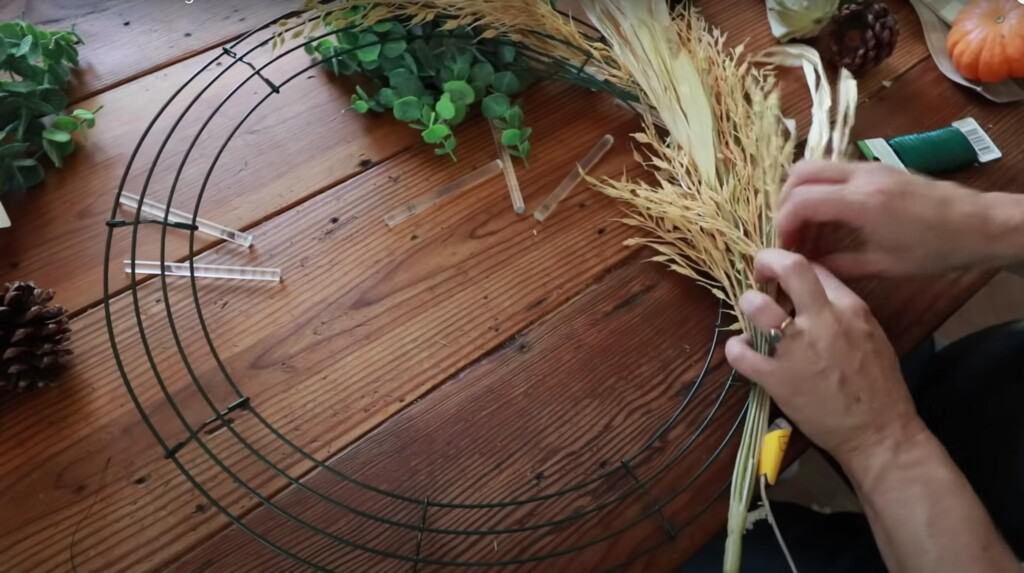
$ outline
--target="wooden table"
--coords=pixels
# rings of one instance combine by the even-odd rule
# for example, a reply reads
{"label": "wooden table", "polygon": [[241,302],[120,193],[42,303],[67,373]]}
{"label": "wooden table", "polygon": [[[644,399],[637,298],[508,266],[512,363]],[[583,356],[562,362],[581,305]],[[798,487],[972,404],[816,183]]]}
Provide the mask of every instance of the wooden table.
{"label": "wooden table", "polygon": [[[225,473],[225,467],[262,496],[330,532],[386,551],[432,559],[492,560],[555,551],[637,521],[626,532],[583,552],[526,567],[535,570],[597,570],[634,557],[630,570],[669,571],[722,525],[734,440],[692,481],[727,436],[744,400],[741,386],[723,394],[722,358],[714,352],[711,374],[673,428],[654,444],[649,457],[617,472],[623,458],[642,444],[688,392],[709,351],[717,305],[707,293],[621,245],[632,232],[613,220],[620,206],[590,190],[579,191],[544,224],[512,213],[500,177],[390,230],[382,222],[385,213],[494,157],[490,134],[478,119],[461,130],[459,163],[433,158],[413,131],[390,120],[345,113],[349,90],[316,69],[298,77],[241,126],[214,172],[200,215],[257,235],[253,250],[198,239],[201,262],[281,267],[287,279],[281,286],[254,286],[215,281],[198,283],[203,311],[224,364],[253,408],[231,412],[231,426],[207,425],[176,454],[176,461],[246,526],[330,569],[350,571],[410,571],[412,564],[345,550],[269,509]],[[59,293],[58,300],[73,311],[75,357],[64,387],[0,401],[0,569],[7,571],[289,571],[302,569],[237,528],[182,476],[141,421],[112,360],[104,319],[100,272],[108,217],[120,177],[142,131],[169,95],[236,36],[295,7],[285,2],[101,0],[76,3],[32,0],[0,7],[1,18],[20,17],[52,27],[75,25],[87,40],[75,100],[85,107],[105,106],[96,129],[67,166],[34,191],[3,197],[15,227],[0,232],[0,280],[30,279]],[[858,136],[886,136],[939,127],[970,114],[980,121],[1008,155],[1001,162],[961,173],[964,182],[986,189],[1007,189],[1024,182],[1024,108],[991,104],[945,80],[929,60],[913,10],[894,0],[904,34],[894,57],[862,80]],[[598,172],[611,176],[632,165],[627,138],[636,121],[606,97],[563,86],[542,85],[525,96],[525,108],[536,139],[531,168],[519,170],[527,201],[533,209],[601,135],[611,132],[619,141]],[[139,309],[164,381],[189,425],[200,426],[213,412],[190,382],[168,328],[164,298],[173,305],[184,348],[217,409],[237,398],[205,348],[185,281],[149,281],[139,287]],[[859,283],[898,349],[907,349],[927,335],[991,277],[983,272],[933,278]],[[368,512],[431,528],[518,527],[569,515],[631,488],[630,471],[645,477],[700,428],[682,460],[637,494],[596,514],[544,531],[469,538],[375,525],[309,492],[314,491]],[[142,351],[129,293],[110,301],[116,336],[141,406],[170,445],[188,436],[158,387]],[[173,204],[194,203],[199,181],[230,126],[266,92],[247,83],[199,140]],[[243,76],[240,71],[215,85],[183,122],[155,169],[152,197],[165,197],[174,170],[201,121]],[[702,2],[708,18],[754,50],[772,43],[759,3]],[[541,496],[604,471],[610,476],[582,496],[487,512],[434,507],[436,500],[480,501]],[[367,493],[331,472],[340,472],[427,503],[428,508]],[[786,111],[803,119],[809,103],[799,82],[785,85]],[[136,192],[157,148],[145,144],[126,187]],[[257,414],[329,467],[318,467],[260,424]],[[158,257],[159,229],[144,227],[140,258]],[[182,232],[167,234],[167,257],[180,260],[189,249]],[[112,260],[126,258],[130,229],[115,234]],[[297,56],[274,69],[279,79],[310,63]],[[283,471],[276,473],[242,446],[239,435]],[[110,273],[111,288],[123,293],[129,279],[116,267]],[[223,60],[200,75],[204,83],[230,61]]]}

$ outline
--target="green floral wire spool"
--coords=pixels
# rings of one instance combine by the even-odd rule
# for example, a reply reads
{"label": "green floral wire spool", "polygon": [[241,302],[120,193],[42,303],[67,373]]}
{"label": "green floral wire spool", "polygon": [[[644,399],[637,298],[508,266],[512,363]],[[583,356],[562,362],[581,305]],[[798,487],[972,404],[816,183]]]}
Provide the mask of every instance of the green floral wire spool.
{"label": "green floral wire spool", "polygon": [[977,151],[966,136],[957,127],[949,127],[922,133],[900,136],[888,141],[890,146],[907,168],[922,173],[939,173],[961,169],[977,163],[979,159]]}
{"label": "green floral wire spool", "polygon": [[999,149],[975,120],[968,118],[943,128],[925,132],[899,136],[891,139],[876,138],[857,142],[858,146],[867,158],[921,173],[934,175],[959,170],[976,164],[989,162],[1002,157]]}

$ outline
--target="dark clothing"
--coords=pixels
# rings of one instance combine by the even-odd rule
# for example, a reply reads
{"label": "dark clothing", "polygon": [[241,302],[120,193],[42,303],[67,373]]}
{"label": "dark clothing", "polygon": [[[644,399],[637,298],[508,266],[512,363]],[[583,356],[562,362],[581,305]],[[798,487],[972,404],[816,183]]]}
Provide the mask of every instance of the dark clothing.
{"label": "dark clothing", "polygon": [[[1024,400],[1024,322],[1013,322],[975,333],[936,352],[930,343],[903,358],[904,373],[921,417],[945,447],[972,485],[998,528],[1019,558],[1024,558],[1024,425],[1020,413]],[[864,515],[848,513],[825,515],[791,504],[773,504],[773,511],[798,569],[806,573],[836,573],[886,571]],[[788,573],[789,568],[768,523],[761,521],[744,538],[743,570],[758,573]],[[721,572],[725,534],[721,533],[682,568],[681,573]]]}

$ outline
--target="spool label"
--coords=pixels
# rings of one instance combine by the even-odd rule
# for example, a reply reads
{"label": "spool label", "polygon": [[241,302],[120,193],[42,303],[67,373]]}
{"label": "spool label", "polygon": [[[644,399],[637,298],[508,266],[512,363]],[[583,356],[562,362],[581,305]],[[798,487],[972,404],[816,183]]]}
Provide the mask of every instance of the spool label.
{"label": "spool label", "polygon": [[906,171],[907,169],[903,163],[892,149],[886,140],[882,138],[875,138],[859,141],[857,144],[864,156],[870,161],[879,161],[884,164],[902,169]]}
{"label": "spool label", "polygon": [[977,154],[979,163],[985,163],[1000,159],[1003,156],[1001,152],[992,140],[974,118],[967,118],[953,123],[952,125],[961,131],[970,142]]}

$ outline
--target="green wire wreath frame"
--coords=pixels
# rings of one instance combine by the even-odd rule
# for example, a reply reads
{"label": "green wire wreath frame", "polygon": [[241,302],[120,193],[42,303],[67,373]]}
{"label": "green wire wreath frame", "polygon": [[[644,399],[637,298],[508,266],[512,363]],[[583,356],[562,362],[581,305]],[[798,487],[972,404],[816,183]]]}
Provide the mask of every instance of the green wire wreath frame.
{"label": "green wire wreath frame", "polygon": [[[662,511],[670,502],[686,492],[717,461],[738,435],[747,408],[726,423],[729,431],[691,477],[662,499],[651,499],[650,486],[680,460],[715,419],[733,388],[749,389],[732,371],[720,374],[721,389],[700,424],[680,443],[674,445],[673,453],[645,476],[635,470],[640,459],[654,450],[669,448],[664,441],[715,369],[711,361],[721,337],[724,310],[720,305],[717,320],[699,375],[681,396],[671,415],[638,450],[597,475],[549,493],[475,503],[412,496],[380,488],[342,472],[301,448],[273,425],[235,382],[218,352],[203,312],[195,272],[197,218],[212,176],[226,148],[245,123],[273,96],[288,84],[322,64],[317,60],[276,84],[262,73],[286,56],[341,30],[334,30],[307,38],[258,66],[246,60],[258,50],[268,50],[272,35],[243,50],[241,46],[261,32],[276,30],[275,20],[246,34],[228,46],[185,81],[160,108],[143,133],[129,158],[110,212],[104,260],[104,313],[114,359],[132,402],[165,455],[200,494],[235,525],[281,555],[319,571],[333,571],[301,548],[285,547],[247,524],[244,516],[231,510],[209,490],[179,457],[184,448],[198,448],[222,472],[218,479],[229,480],[244,490],[263,507],[337,548],[405,562],[417,571],[421,565],[476,568],[518,566],[569,555],[606,543],[648,519],[658,520],[665,534],[630,559],[658,550],[699,517],[728,491],[728,481],[683,523],[672,524]],[[205,344],[235,398],[225,407],[215,401],[195,370],[175,321],[166,273],[159,276],[163,307],[175,347],[194,388],[209,408],[210,418],[200,425],[190,422],[167,385],[146,332],[140,300],[140,279],[132,265],[129,287],[138,335],[150,369],[164,401],[184,430],[186,438],[176,442],[163,434],[142,402],[122,357],[110,302],[124,290],[114,290],[109,279],[112,268],[119,268],[119,261],[111,261],[115,233],[131,233],[131,260],[135,261],[140,247],[139,224],[161,224],[160,263],[167,264],[167,229],[188,230],[191,298]],[[145,201],[161,157],[178,126],[209,88],[235,66],[246,66],[251,72],[211,111],[188,146],[176,170],[163,219],[148,219],[138,209],[129,220],[118,219],[119,201],[141,149],[161,117],[189,85],[216,66],[222,68],[186,105],[161,142],[138,195]],[[221,425],[250,456],[297,490],[310,494],[320,502],[372,522],[409,531],[416,539],[407,554],[370,546],[310,523],[265,495],[230,468],[205,439],[206,429]],[[643,497],[650,508],[610,532],[544,553],[477,560],[437,558],[422,554],[422,542],[425,535],[483,537],[536,531],[541,534],[581,521],[637,497]],[[302,482],[306,474],[293,476],[272,461],[232,424],[231,415],[247,415],[293,452],[313,464],[312,468],[361,490],[412,507],[421,518],[411,522],[362,510]],[[268,90],[226,135],[202,181],[196,200],[191,225],[172,222],[170,212],[174,194],[194,148],[213,119],[243,87],[261,82]],[[433,509],[481,511],[522,507],[576,495],[583,497],[590,491],[624,477],[628,485],[612,497],[557,517],[530,524],[485,528],[444,528],[429,526],[429,512]],[[611,94],[631,106],[637,97],[587,73],[588,60],[582,52],[578,62],[558,60],[511,41],[535,73]],[[473,43],[475,37],[436,31],[437,35]],[[336,53],[335,58],[375,44],[369,44]],[[625,563],[608,564],[608,570],[622,567]]]}

